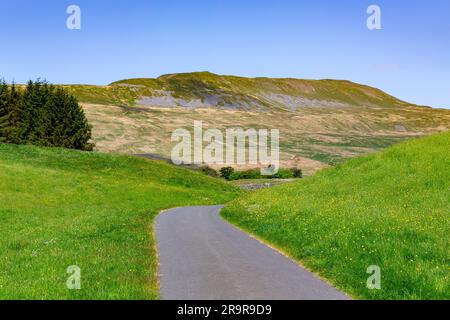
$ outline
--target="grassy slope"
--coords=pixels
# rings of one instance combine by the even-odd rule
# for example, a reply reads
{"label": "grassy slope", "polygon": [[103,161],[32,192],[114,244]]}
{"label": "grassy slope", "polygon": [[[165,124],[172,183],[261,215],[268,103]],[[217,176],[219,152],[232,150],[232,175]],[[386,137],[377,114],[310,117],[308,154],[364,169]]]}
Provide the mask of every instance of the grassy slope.
{"label": "grassy slope", "polygon": [[[396,107],[413,106],[385,93],[378,89],[344,80],[309,80],[285,78],[250,78],[218,75],[207,72],[190,73],[165,75],[155,79],[147,78],[128,79],[117,81],[107,86],[73,85],[67,86],[78,98],[81,102],[102,104],[125,105],[131,106],[140,98],[146,96],[158,96],[163,92],[170,92],[173,97],[187,100],[198,99],[203,100],[205,96],[216,96],[221,97],[228,103],[235,103],[239,104],[244,101],[251,102],[254,110],[260,107],[266,109],[291,109],[285,105],[290,98],[304,98],[319,101],[333,101],[349,105],[358,106]],[[285,102],[280,101],[274,95],[279,95],[285,97],[291,97]]]}
{"label": "grassy slope", "polygon": [[[400,144],[378,154],[353,160],[332,169],[327,169],[304,181],[261,191],[233,201],[223,212],[223,216],[244,229],[266,240],[328,279],[338,287],[360,298],[381,299],[450,299],[449,257],[450,209],[449,193],[450,183],[450,133],[442,134]],[[371,291],[366,288],[367,275],[366,270],[369,265],[380,265],[382,274],[382,290]]]}
{"label": "grassy slope", "polygon": [[106,104],[119,105],[133,105],[138,97],[138,93],[127,87],[115,86],[104,86],[82,85],[72,85],[68,86],[65,86],[69,91],[75,95],[80,102],[84,102],[108,105]]}
{"label": "grassy slope", "polygon": [[[130,157],[78,152],[58,149],[44,149],[26,146],[0,145],[0,299],[154,299],[158,297],[156,277],[156,257],[152,232],[152,220],[161,209],[172,207],[197,204],[213,204],[224,203],[236,195],[236,189],[211,178],[161,163]],[[82,291],[70,291],[66,289],[66,268],[71,265],[79,265],[82,273]]]}
{"label": "grassy slope", "polygon": [[411,105],[395,98],[375,88],[343,80],[310,80],[286,78],[252,78],[218,75],[207,72],[197,72],[193,73],[171,74],[162,76],[156,79],[127,79],[112,83],[110,87],[116,87],[120,85],[133,85],[127,89],[142,95],[159,95],[155,90],[162,90],[171,92],[176,98],[193,99],[202,99],[204,95],[214,95],[223,96],[229,103],[251,100],[266,107],[284,107],[283,103],[279,104],[272,99],[267,97],[267,94],[272,94],[326,101],[335,101],[351,105],[404,106]]}
{"label": "grassy slope", "polygon": [[[399,100],[377,89],[347,81],[255,78],[216,75],[208,72],[164,75],[156,79],[130,79],[118,81],[103,87],[78,85],[67,86],[83,103],[90,122],[94,128],[94,138],[98,150],[103,152],[136,153],[155,153],[169,157],[172,144],[169,138],[175,128],[192,128],[194,119],[203,121],[206,128],[224,129],[231,126],[280,129],[282,160],[289,160],[296,156],[314,160],[320,164],[309,165],[299,164],[306,171],[314,171],[316,167],[339,163],[349,158],[370,153],[410,138],[450,130],[450,110],[440,110],[416,106]],[[186,107],[190,103],[200,108],[195,109]],[[161,99],[167,101],[158,108]]]}

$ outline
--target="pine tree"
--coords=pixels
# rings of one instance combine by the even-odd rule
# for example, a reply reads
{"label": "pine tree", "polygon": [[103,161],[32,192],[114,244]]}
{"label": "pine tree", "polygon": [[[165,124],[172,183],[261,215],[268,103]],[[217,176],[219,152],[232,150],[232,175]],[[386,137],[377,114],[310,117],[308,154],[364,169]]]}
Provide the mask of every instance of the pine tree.
{"label": "pine tree", "polygon": [[10,87],[3,82],[0,82],[0,141],[9,143],[24,144],[28,143],[38,145],[60,147],[92,151],[94,145],[89,142],[91,138],[91,129],[88,123],[83,110],[78,103],[77,99],[61,87],[55,87],[39,80],[35,82],[30,81],[24,90],[18,90],[14,83]]}
{"label": "pine tree", "polygon": [[8,123],[7,119],[8,111],[8,107],[9,97],[10,91],[8,86],[3,79],[0,82],[0,142],[2,142],[6,141],[6,136],[4,132],[6,131],[6,127]]}
{"label": "pine tree", "polygon": [[42,125],[44,123],[47,116],[43,110],[45,105],[51,94],[51,87],[45,82],[38,80],[35,82],[29,81],[23,95],[23,102],[22,121],[20,131],[20,137],[22,141],[39,145],[44,144],[40,139],[43,139],[41,135]]}
{"label": "pine tree", "polygon": [[29,130],[28,141],[34,144],[44,146],[52,146],[49,140],[52,134],[51,112],[48,108],[48,102],[51,98],[54,93],[55,87],[45,82],[39,82],[37,86],[35,82],[34,84],[33,97],[34,103],[31,104],[34,106],[34,112],[36,121],[31,123]]}
{"label": "pine tree", "polygon": [[14,83],[10,86],[7,102],[6,115],[1,118],[2,126],[1,130],[2,132],[3,140],[8,143],[21,143],[20,134],[21,121],[22,111],[22,96],[20,91],[16,87]]}
{"label": "pine tree", "polygon": [[91,138],[91,129],[85,116],[84,111],[78,102],[76,98],[72,95],[66,95],[67,99],[66,104],[67,119],[70,119],[70,123],[67,127],[66,133],[69,138],[71,147],[72,148],[88,151],[93,151],[94,144],[88,143]]}
{"label": "pine tree", "polygon": [[49,146],[60,147],[64,147],[62,138],[63,130],[64,122],[63,124],[64,117],[63,113],[64,107],[64,96],[59,88],[57,88],[52,93],[46,103],[43,109],[48,116],[48,123],[44,125],[44,131],[43,136],[45,136],[45,141]]}
{"label": "pine tree", "polygon": [[82,108],[80,107],[76,98],[69,94],[62,88],[56,88],[52,93],[45,107],[50,117],[49,121],[51,130],[46,132],[49,137],[48,141],[51,146],[60,147],[90,151],[93,149],[93,145],[89,143],[91,136],[91,129],[88,124]]}

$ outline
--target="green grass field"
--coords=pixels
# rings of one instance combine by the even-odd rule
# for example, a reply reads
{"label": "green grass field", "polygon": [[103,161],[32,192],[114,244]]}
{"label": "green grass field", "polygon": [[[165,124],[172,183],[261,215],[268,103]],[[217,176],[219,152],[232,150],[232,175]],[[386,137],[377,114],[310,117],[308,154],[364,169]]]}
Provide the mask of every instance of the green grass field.
{"label": "green grass field", "polygon": [[[131,157],[72,151],[0,144],[0,299],[158,299],[158,286],[156,276],[157,261],[151,223],[160,210],[177,206],[224,203],[237,195],[237,189],[220,181],[189,171],[164,164]],[[67,290],[66,283],[68,277],[67,268],[75,264],[81,268],[81,290]]]}
{"label": "green grass field", "polygon": [[[381,153],[349,161],[335,168],[326,169],[305,180],[248,194],[231,202],[222,213],[225,218],[283,251],[355,298],[372,299],[450,299],[450,132],[399,144]],[[372,265],[381,267],[381,290],[368,290],[367,285],[367,268]]]}

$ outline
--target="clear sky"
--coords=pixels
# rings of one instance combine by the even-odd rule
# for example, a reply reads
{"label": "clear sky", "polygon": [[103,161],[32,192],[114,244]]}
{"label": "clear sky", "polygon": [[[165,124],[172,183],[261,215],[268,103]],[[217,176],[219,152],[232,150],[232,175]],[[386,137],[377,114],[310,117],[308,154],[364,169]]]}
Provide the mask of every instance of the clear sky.
{"label": "clear sky", "polygon": [[[0,49],[0,78],[20,83],[40,77],[54,83],[106,84],[119,79],[138,77],[153,77],[169,73],[201,71],[254,77],[258,76],[320,79],[324,78],[345,79],[374,86],[407,101],[419,104],[450,108],[450,0],[312,0],[308,1],[298,0],[99,0],[0,0],[0,29],[2,33]],[[366,25],[367,7],[373,3],[381,7],[382,30],[369,30]],[[81,8],[81,30],[68,30],[66,8],[74,3]]]}

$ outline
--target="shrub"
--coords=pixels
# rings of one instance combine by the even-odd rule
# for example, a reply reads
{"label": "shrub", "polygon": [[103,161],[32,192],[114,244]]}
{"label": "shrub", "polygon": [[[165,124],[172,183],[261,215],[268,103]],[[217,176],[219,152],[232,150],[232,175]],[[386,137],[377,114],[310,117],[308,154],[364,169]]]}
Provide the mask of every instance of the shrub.
{"label": "shrub", "polygon": [[292,172],[294,178],[302,178],[303,176],[302,170],[298,168],[291,168],[291,172]]}
{"label": "shrub", "polygon": [[238,180],[242,179],[240,174],[242,173],[239,172],[233,172],[229,177],[227,180],[231,181]]}
{"label": "shrub", "polygon": [[209,176],[214,177],[218,177],[219,175],[216,170],[215,170],[212,168],[208,166],[202,166],[200,169],[201,172]]}
{"label": "shrub", "polygon": [[251,179],[259,179],[264,178],[261,174],[260,169],[249,169],[251,170],[240,171],[236,171],[230,176],[230,180],[234,180]]}
{"label": "shrub", "polygon": [[[242,171],[235,171],[229,176],[228,180],[233,180],[254,179],[283,179],[302,178],[302,170],[295,168],[288,169],[284,168],[280,168],[276,174],[268,176],[261,174],[261,169],[253,169]],[[221,172],[223,168],[222,167]]]}
{"label": "shrub", "polygon": [[220,169],[220,176],[225,179],[228,180],[230,180],[230,178],[234,172],[234,168],[230,167],[224,167]]}
{"label": "shrub", "polygon": [[291,170],[289,169],[284,169],[280,168],[277,173],[272,176],[269,176],[269,178],[284,179],[289,179],[293,178],[293,174]]}

